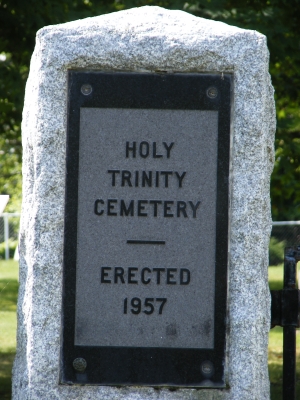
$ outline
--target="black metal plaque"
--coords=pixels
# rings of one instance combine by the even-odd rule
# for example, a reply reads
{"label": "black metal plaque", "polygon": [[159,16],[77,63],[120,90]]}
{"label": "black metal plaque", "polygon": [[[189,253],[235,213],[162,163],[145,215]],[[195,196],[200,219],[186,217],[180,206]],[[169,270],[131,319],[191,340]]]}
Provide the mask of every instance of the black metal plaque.
{"label": "black metal plaque", "polygon": [[138,385],[180,387],[224,387],[227,273],[231,82],[231,74],[148,74],[69,71],[69,81],[65,219],[62,361],[61,382],[106,385]]}

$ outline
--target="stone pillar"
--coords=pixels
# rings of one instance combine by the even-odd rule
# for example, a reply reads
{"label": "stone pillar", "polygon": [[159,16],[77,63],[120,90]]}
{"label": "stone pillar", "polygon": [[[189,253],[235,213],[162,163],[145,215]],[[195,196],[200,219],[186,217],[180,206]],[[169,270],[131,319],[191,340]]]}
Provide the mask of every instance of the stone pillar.
{"label": "stone pillar", "polygon": [[[248,400],[269,398],[269,384],[267,364],[267,350],[270,321],[270,300],[268,284],[268,246],[271,227],[269,187],[274,158],[273,145],[275,126],[275,112],[273,94],[268,67],[269,56],[265,36],[255,31],[245,30],[218,22],[198,18],[181,11],[171,11],[156,7],[143,7],[43,28],[37,34],[36,45],[32,58],[26,90],[22,129],[24,154],[23,161],[23,203],[20,234],[20,283],[18,309],[17,353],[13,371],[13,399],[119,399],[128,400],[225,399]],[[74,385],[61,382],[62,313],[63,305],[63,260],[65,207],[66,149],[68,98],[68,70],[149,73],[183,73],[231,74],[233,81],[233,92],[231,110],[231,141],[228,267],[228,298],[225,376],[226,387],[214,389],[179,388],[172,390],[147,386],[128,386]]]}

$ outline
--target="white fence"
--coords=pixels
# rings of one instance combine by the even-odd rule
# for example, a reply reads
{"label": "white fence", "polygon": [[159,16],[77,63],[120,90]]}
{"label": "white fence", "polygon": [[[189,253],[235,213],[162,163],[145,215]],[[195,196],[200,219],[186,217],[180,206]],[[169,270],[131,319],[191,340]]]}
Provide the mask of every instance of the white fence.
{"label": "white fence", "polygon": [[0,220],[0,259],[8,259],[12,257],[12,253],[14,253],[15,249],[18,239],[19,225],[20,217],[20,213],[2,213]]}
{"label": "white fence", "polygon": [[[20,213],[3,213],[0,217],[0,259],[8,259],[12,257],[14,252],[18,238],[19,227]],[[292,246],[300,243],[300,221],[277,221],[272,223],[272,232],[271,236],[276,238],[279,242],[280,241],[284,242],[286,246]]]}

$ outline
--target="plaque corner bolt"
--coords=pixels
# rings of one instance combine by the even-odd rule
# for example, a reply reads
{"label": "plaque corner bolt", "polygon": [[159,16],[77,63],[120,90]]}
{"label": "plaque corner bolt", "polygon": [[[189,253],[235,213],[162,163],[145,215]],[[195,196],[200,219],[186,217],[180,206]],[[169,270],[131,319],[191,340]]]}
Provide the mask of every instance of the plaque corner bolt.
{"label": "plaque corner bolt", "polygon": [[211,377],[214,373],[214,367],[212,362],[207,360],[201,363],[201,372],[203,376],[207,378]]}
{"label": "plaque corner bolt", "polygon": [[211,99],[215,99],[218,95],[218,91],[216,87],[209,87],[206,92],[208,98],[209,97]]}
{"label": "plaque corner bolt", "polygon": [[89,84],[83,84],[81,87],[81,93],[86,96],[91,94],[92,92],[92,86]]}
{"label": "plaque corner bolt", "polygon": [[81,372],[81,373],[85,371],[87,366],[87,363],[85,359],[80,357],[75,359],[74,359],[73,363],[73,367],[77,372]]}

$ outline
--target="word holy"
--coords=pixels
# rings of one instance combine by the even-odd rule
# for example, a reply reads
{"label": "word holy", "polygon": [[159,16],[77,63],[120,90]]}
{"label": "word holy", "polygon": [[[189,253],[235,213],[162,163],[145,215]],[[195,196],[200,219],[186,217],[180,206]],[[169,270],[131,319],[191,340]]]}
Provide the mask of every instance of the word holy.
{"label": "word holy", "polygon": [[171,149],[173,148],[174,142],[169,143],[163,142],[160,150],[158,150],[156,142],[153,142],[152,145],[148,142],[146,141],[142,141],[138,146],[136,141],[133,141],[131,144],[128,140],[126,143],[126,158],[130,158],[131,157],[136,159],[137,155],[143,158],[151,157],[156,158],[161,158],[165,157],[170,158]]}

